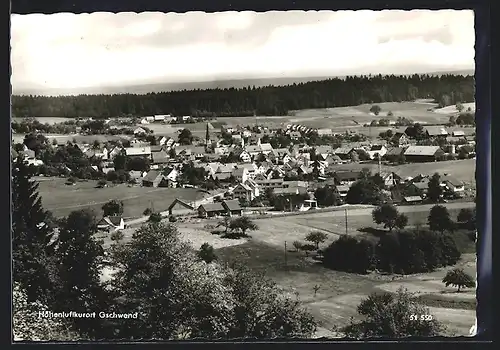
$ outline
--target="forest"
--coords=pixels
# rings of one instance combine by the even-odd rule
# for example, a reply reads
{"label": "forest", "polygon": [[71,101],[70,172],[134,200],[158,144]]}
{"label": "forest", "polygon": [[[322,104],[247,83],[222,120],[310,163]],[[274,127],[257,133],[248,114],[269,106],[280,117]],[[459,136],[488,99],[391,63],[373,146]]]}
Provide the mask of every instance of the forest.
{"label": "forest", "polygon": [[186,90],[144,94],[85,95],[69,96],[12,96],[12,117],[101,117],[140,116],[163,114],[215,117],[246,116],[277,116],[286,115],[292,110],[341,107],[370,103],[410,101],[423,98],[432,99],[441,106],[451,105],[460,102],[474,102],[474,76],[416,74],[409,76],[383,75],[367,76],[349,76],[344,79],[338,78],[281,86],[275,86],[201,90]]}

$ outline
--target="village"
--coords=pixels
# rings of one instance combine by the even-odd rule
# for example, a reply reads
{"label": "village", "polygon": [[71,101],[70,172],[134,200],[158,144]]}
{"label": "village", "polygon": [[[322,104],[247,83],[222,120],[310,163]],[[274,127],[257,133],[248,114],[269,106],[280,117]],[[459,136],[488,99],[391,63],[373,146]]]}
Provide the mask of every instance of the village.
{"label": "village", "polygon": [[[125,124],[138,121],[137,127],[125,127],[123,139],[104,142],[94,141],[82,143],[45,138],[42,142],[45,148],[53,148],[49,153],[35,142],[35,150],[29,149],[29,138],[38,139],[33,134],[26,136],[27,143],[14,145],[12,152],[13,159],[21,154],[37,175],[50,176],[56,174],[67,178],[66,185],[73,185],[78,181],[98,180],[98,187],[103,188],[121,183],[148,188],[197,188],[205,191],[207,200],[189,201],[177,198],[163,208],[154,208],[165,216],[210,217],[247,212],[288,211],[308,211],[328,206],[322,198],[315,198],[314,193],[318,188],[329,187],[334,189],[340,199],[334,205],[345,204],[350,187],[367,172],[380,176],[387,193],[387,201],[399,205],[425,203],[429,179],[435,171],[399,174],[398,168],[410,164],[459,162],[475,158],[475,137],[474,128],[464,126],[451,128],[445,125],[421,125],[417,123],[406,126],[387,125],[387,129],[374,138],[349,130],[340,134],[326,128],[316,129],[297,124],[270,127],[262,125],[231,126],[221,122],[219,131],[208,121],[200,121],[188,116],[157,115],[128,121],[121,119],[82,119],[78,132],[89,139],[93,133],[102,134],[118,128],[117,123]],[[473,178],[468,184],[460,180],[451,171],[439,174],[444,193],[442,201],[473,200],[475,195]],[[53,160],[70,145],[85,160],[74,166]],[[158,135],[146,126],[174,125],[178,122],[187,127],[177,130],[177,135],[166,136]],[[104,217],[100,228],[114,230],[127,226],[126,219]],[[271,205],[270,196],[279,197],[288,201],[286,206]],[[190,130],[189,125],[204,126],[204,139],[200,132],[195,137]],[[131,218],[131,223],[136,222],[138,218]]]}

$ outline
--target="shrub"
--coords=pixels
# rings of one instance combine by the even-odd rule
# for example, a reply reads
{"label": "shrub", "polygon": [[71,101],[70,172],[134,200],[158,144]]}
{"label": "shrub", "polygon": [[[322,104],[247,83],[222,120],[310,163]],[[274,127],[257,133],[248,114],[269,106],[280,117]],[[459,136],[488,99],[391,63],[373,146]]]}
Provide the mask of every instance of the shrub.
{"label": "shrub", "polygon": [[198,252],[198,256],[207,263],[211,263],[213,261],[217,259],[213,246],[209,245],[208,243],[204,243],[200,248]]}
{"label": "shrub", "polygon": [[170,223],[171,222],[172,223],[177,222],[177,217],[173,215],[170,215],[168,219]]}
{"label": "shrub", "polygon": [[458,268],[449,271],[443,279],[442,281],[445,285],[447,287],[450,285],[458,287],[457,292],[460,292],[460,288],[471,288],[475,287],[475,282],[473,277],[468,274],[463,271],[465,270]]}
{"label": "shrub", "polygon": [[118,230],[111,233],[110,238],[113,241],[119,241],[123,239],[124,238],[124,234],[123,232]]}
{"label": "shrub", "polygon": [[359,273],[365,273],[372,267],[375,256],[375,248],[370,241],[363,239],[359,241],[355,238],[347,235],[343,235],[323,251],[323,264],[327,267],[341,271]]}
{"label": "shrub", "polygon": [[148,208],[147,208],[143,211],[143,215],[146,216],[148,216],[152,214],[153,213],[152,209]]}

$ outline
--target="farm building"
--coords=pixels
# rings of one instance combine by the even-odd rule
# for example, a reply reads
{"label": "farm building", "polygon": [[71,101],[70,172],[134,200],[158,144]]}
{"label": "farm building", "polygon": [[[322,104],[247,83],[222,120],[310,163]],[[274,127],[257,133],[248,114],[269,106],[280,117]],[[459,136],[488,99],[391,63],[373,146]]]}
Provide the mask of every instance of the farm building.
{"label": "farm building", "polygon": [[373,145],[367,152],[370,158],[370,159],[374,159],[378,157],[383,157],[387,152],[387,148],[383,145]]}
{"label": "farm building", "polygon": [[456,130],[452,131],[452,136],[455,137],[464,137],[466,136],[464,131],[462,130]]}
{"label": "farm building", "polygon": [[449,134],[445,127],[439,126],[428,126],[424,127],[424,132],[427,137],[445,137]]}
{"label": "farm building", "polygon": [[201,204],[197,209],[199,217],[205,218],[223,215],[227,214],[226,213],[226,209],[223,207],[221,202],[217,202],[215,203],[205,204]]}
{"label": "farm building", "polygon": [[239,215],[243,214],[242,213],[242,209],[239,203],[239,200],[227,200],[222,202],[223,207],[226,209],[227,213],[228,216]]}
{"label": "farm building", "polygon": [[403,197],[403,203],[410,204],[416,204],[421,203],[423,199],[422,198],[421,196],[406,196],[408,197]]}
{"label": "farm building", "polygon": [[360,179],[361,175],[361,171],[338,171],[334,173],[334,178],[336,182],[337,185],[346,185],[350,186],[351,185],[355,182]]}
{"label": "farm building", "polygon": [[196,212],[195,207],[188,203],[184,201],[177,198],[169,205],[168,210],[169,215],[181,216],[186,215],[193,214]]}
{"label": "farm building", "polygon": [[401,132],[396,132],[391,139],[391,143],[396,146],[398,147],[405,146],[409,144],[409,140],[407,135],[406,134]]}
{"label": "farm building", "polygon": [[208,204],[203,204],[198,207],[198,215],[203,218],[212,217],[222,215],[230,216],[237,215],[241,215],[242,209],[240,205],[238,200],[230,200]]}
{"label": "farm building", "polygon": [[404,153],[405,158],[407,162],[433,162],[437,160],[444,155],[444,151],[438,146],[409,146]]}
{"label": "farm building", "polygon": [[333,151],[334,154],[344,160],[350,159],[352,152],[353,154],[354,149],[352,148],[344,148],[340,147],[342,148],[338,148]]}
{"label": "farm building", "polygon": [[390,188],[400,183],[401,181],[401,177],[397,174],[393,172],[384,172],[382,171],[379,175],[384,181],[384,185]]}
{"label": "farm building", "polygon": [[401,147],[393,147],[395,148],[390,148],[383,157],[383,159],[388,161],[391,162],[397,162],[401,160],[403,155],[405,151],[405,148]]}
{"label": "farm building", "polygon": [[125,228],[125,224],[123,218],[120,216],[109,216],[103,218],[97,223],[97,227],[99,230],[108,231],[115,231],[122,230]]}
{"label": "farm building", "polygon": [[154,170],[150,170],[147,174],[142,180],[142,185],[145,187],[158,187],[160,183],[164,180],[164,177],[160,171]]}
{"label": "farm building", "polygon": [[162,151],[158,152],[153,152],[152,155],[152,164],[160,166],[168,163],[169,161],[169,157],[166,152]]}
{"label": "farm building", "polygon": [[152,152],[151,151],[151,147],[147,146],[148,147],[130,147],[125,149],[126,155],[126,156],[133,157],[141,156],[144,157],[150,157]]}
{"label": "farm building", "polygon": [[447,188],[451,191],[455,193],[465,192],[465,188],[464,183],[453,177],[448,175],[445,175],[441,177],[441,185]]}

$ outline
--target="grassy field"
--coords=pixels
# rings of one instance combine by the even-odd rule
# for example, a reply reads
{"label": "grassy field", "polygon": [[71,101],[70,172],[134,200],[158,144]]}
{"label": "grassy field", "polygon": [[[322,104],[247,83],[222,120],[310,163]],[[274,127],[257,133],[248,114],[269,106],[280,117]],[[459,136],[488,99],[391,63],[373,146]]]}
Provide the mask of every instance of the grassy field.
{"label": "grassy field", "polygon": [[175,198],[179,198],[189,201],[199,200],[204,197],[204,192],[200,192],[195,189],[183,188],[174,189],[170,188],[157,188],[129,187],[124,184],[97,189],[95,181],[82,182],[78,182],[74,185],[65,185],[65,180],[60,178],[51,178],[39,180],[39,191],[45,208],[52,211],[57,216],[66,216],[72,211],[87,208],[93,209],[98,216],[102,213],[101,208],[103,204],[112,199],[118,199],[124,201],[124,217],[130,217],[130,218],[142,216],[143,211],[147,208],[153,206],[156,211],[165,210]]}
{"label": "grassy field", "polygon": [[[227,246],[217,236],[203,230],[207,223],[216,224],[215,220],[205,220],[178,224],[183,239],[191,241],[195,250],[205,241],[214,246],[220,262],[230,265],[234,263],[242,264],[253,270],[261,272],[273,280],[291,296],[298,295],[303,303],[320,323],[321,332],[326,336],[332,336],[328,332],[332,327],[346,325],[352,317],[358,317],[356,307],[370,292],[395,292],[401,286],[416,294],[420,302],[428,307],[432,315],[447,326],[446,336],[468,335],[470,327],[474,324],[475,310],[475,293],[472,288],[456,294],[453,287],[446,288],[441,281],[449,267],[429,273],[404,276],[386,276],[374,273],[365,276],[329,270],[310,259],[302,252],[296,252],[292,244],[295,240],[304,242],[305,235],[314,230],[320,230],[328,234],[328,240],[319,247],[324,247],[345,232],[345,215],[342,211],[315,213],[275,218],[262,218],[254,221],[258,226],[258,230],[250,232],[250,238],[239,240],[228,240]],[[371,235],[358,230],[366,227],[377,227],[373,223],[370,208],[348,210],[348,232],[352,235]],[[474,276],[475,272],[475,262],[474,245],[465,234],[457,233],[461,235],[458,243],[464,255],[458,265]],[[400,211],[408,215],[410,225],[425,224],[431,205],[399,207]],[[452,218],[456,216],[461,207],[469,207],[474,203],[447,203]],[[313,288],[316,284],[320,288],[315,296]]]}
{"label": "grassy field", "polygon": [[[52,134],[43,134],[51,143],[55,139],[61,143],[67,143],[65,142],[76,140],[77,143],[82,143],[92,144],[96,140],[101,142],[105,142],[114,140],[129,139],[132,137],[128,135],[82,135],[76,134],[72,135]],[[25,134],[13,134],[12,137],[15,143],[23,142]]]}
{"label": "grassy field", "polygon": [[[437,172],[442,175],[442,174],[447,173],[459,180],[469,184],[475,183],[476,159],[465,159],[467,160],[444,161],[440,162],[418,163],[411,163],[393,166],[383,165],[381,170],[386,172],[390,171],[394,172],[403,178],[409,177],[413,177],[419,174],[426,174],[431,175]],[[369,168],[374,173],[378,172],[378,164],[374,163],[352,163],[348,164],[331,165],[332,169],[337,171],[348,170],[360,170],[364,168]]]}
{"label": "grassy field", "polygon": [[[374,120],[383,118],[396,121],[398,117],[405,117],[417,122],[424,124],[443,124],[449,122],[449,116],[456,113],[455,106],[450,106],[436,111],[437,104],[424,100],[412,102],[388,102],[376,104],[383,108],[377,117],[369,111],[373,104],[365,104],[356,106],[316,109],[310,109],[295,111],[290,111],[288,116],[266,116],[244,117],[229,117],[219,118],[219,120],[233,126],[240,125],[253,125],[257,124],[272,127],[284,127],[288,124],[301,124],[313,128],[330,128],[335,132],[344,132],[347,130],[353,130],[368,135],[371,133],[375,136],[389,128],[385,127],[380,127],[367,128],[362,126]],[[390,110],[393,115],[388,118],[387,114]]]}
{"label": "grassy field", "polygon": [[[369,294],[373,292],[394,292],[401,286],[414,293],[419,291],[418,300],[423,304],[429,307],[432,315],[447,326],[446,336],[468,335],[470,327],[474,324],[475,311],[474,306],[474,290],[468,290],[462,293],[453,293],[452,288],[445,288],[441,281],[442,277],[446,272],[446,268],[432,273],[410,276],[401,279],[391,280],[387,277],[374,274],[364,276],[329,270],[305,258],[299,253],[288,252],[285,260],[285,251],[277,247],[273,247],[261,242],[252,240],[246,243],[216,250],[219,260],[223,263],[231,264],[236,262],[244,265],[255,271],[264,272],[267,277],[272,279],[290,296],[298,295],[303,304],[314,316],[322,330],[330,330],[335,326],[347,325],[351,317],[358,318],[356,307]],[[474,263],[471,256],[465,256],[459,265],[468,267],[469,272],[474,270]],[[320,286],[316,296],[312,288],[316,285]]]}

